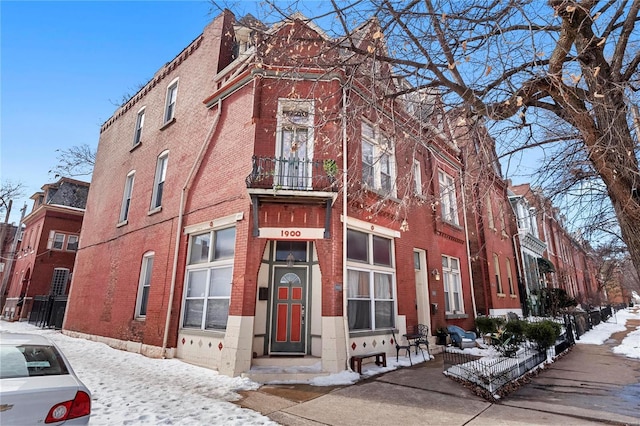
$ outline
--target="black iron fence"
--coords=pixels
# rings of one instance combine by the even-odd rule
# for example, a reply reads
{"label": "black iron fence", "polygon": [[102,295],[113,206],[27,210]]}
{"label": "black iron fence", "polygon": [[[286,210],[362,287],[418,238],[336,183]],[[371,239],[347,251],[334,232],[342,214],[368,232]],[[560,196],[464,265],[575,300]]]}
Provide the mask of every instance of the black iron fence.
{"label": "black iron fence", "polygon": [[41,295],[39,296],[35,296],[32,308],[29,317],[28,322],[42,328],[50,328],[61,329],[67,304],[68,296],[57,296]]}
{"label": "black iron fence", "polygon": [[321,191],[336,191],[335,183],[338,170],[336,160],[312,160],[295,157],[286,158],[282,157],[259,157],[255,156],[251,159],[253,164],[251,173],[246,179],[246,187],[251,188],[284,190]]}
{"label": "black iron fence", "polygon": [[478,385],[487,390],[492,394],[496,393],[500,388],[522,376],[544,362],[547,358],[546,351],[542,351],[526,346],[519,350],[515,357],[478,357],[449,348],[445,348],[444,355],[444,374]]}
{"label": "black iron fence", "polygon": [[595,308],[588,311],[575,311],[564,315],[565,324],[568,324],[571,328],[573,332],[573,336],[577,341],[584,334],[602,322],[605,322],[613,316],[614,310],[613,306],[605,306],[607,307]]}

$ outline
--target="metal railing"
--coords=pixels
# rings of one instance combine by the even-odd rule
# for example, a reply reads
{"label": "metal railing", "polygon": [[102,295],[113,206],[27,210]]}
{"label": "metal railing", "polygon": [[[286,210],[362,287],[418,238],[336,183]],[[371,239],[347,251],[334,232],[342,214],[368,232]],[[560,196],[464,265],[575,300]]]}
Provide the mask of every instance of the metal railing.
{"label": "metal railing", "polygon": [[516,357],[500,357],[492,358],[475,356],[445,348],[444,357],[444,374],[478,385],[493,394],[507,384],[517,379],[544,362],[547,357],[546,353],[527,347],[522,347]]}
{"label": "metal railing", "polygon": [[572,327],[575,339],[579,340],[580,336],[581,336],[602,322],[605,322],[613,316],[614,308],[611,306],[605,306],[607,307],[595,308],[588,312],[582,311],[575,311],[564,315],[566,323],[570,324]]}
{"label": "metal railing", "polygon": [[312,191],[337,191],[336,183],[337,166],[335,160],[311,160],[294,157],[289,158],[277,157],[262,157],[252,156],[252,173],[245,179],[247,188]]}
{"label": "metal railing", "polygon": [[40,295],[34,297],[33,305],[29,317],[28,322],[42,328],[50,328],[61,329],[67,304],[68,296],[58,296]]}

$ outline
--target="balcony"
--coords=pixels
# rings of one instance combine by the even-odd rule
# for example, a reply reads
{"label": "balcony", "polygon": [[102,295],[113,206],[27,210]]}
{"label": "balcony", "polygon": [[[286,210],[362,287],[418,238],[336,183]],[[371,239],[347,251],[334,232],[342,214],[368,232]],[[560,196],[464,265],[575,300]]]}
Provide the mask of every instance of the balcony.
{"label": "balcony", "polygon": [[281,157],[262,157],[252,156],[252,170],[245,180],[248,191],[251,197],[253,208],[253,233],[256,237],[260,235],[259,229],[258,214],[260,203],[275,203],[318,204],[326,206],[324,238],[329,238],[329,230],[332,205],[336,198],[338,189],[336,177],[339,173],[335,160],[309,160],[296,157],[285,158]]}
{"label": "balcony", "polygon": [[306,191],[337,192],[335,183],[338,170],[335,160],[310,160],[293,157],[289,158],[275,157],[252,157],[252,172],[246,179],[247,189],[267,189],[275,191]]}

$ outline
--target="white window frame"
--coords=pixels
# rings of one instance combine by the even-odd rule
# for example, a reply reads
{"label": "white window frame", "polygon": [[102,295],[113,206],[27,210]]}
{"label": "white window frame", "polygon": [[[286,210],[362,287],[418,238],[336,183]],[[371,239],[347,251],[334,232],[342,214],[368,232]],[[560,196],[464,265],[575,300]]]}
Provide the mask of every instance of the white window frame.
{"label": "white window frame", "polygon": [[[363,167],[362,172],[362,184],[366,187],[370,188],[385,195],[396,196],[396,169],[394,149],[392,141],[380,132],[379,128],[366,121],[363,120],[361,124],[361,146],[362,152],[361,159]],[[367,182],[365,178],[364,166],[366,165],[372,168],[373,182]],[[372,147],[372,155],[370,161],[365,156],[365,152],[364,148],[365,144]],[[389,182],[386,188],[383,182],[384,175],[388,177]],[[365,128],[370,129],[370,132],[365,132]],[[386,162],[387,170],[385,170],[385,158]]]}
{"label": "white window frame", "polygon": [[164,185],[166,178],[169,151],[165,151],[158,156],[156,167],[156,170],[152,195],[151,211],[161,209],[162,203],[162,199],[164,192]]}
{"label": "white window frame", "polygon": [[63,250],[64,248],[65,238],[65,234],[54,231],[51,231],[51,235],[50,244],[48,248],[50,249],[57,250]]}
{"label": "white window frame", "polygon": [[[442,263],[443,281],[445,300],[445,310],[447,314],[453,314],[464,313],[464,300],[462,291],[460,259],[442,254]],[[458,267],[456,270],[452,265],[452,259],[457,262]]]}
{"label": "white window frame", "polygon": [[164,118],[163,123],[166,124],[173,120],[175,117],[175,109],[177,101],[178,85],[178,79],[171,81],[167,88],[164,114]]}
{"label": "white window frame", "polygon": [[149,297],[155,252],[151,251],[144,254],[142,260],[139,278],[139,284],[137,298],[136,297],[135,316],[136,319],[142,319],[146,318],[149,303]]}
{"label": "white window frame", "polygon": [[54,268],[52,276],[51,287],[50,293],[55,296],[64,295],[68,283],[70,271],[68,268]]}
{"label": "white window frame", "polygon": [[495,225],[491,196],[488,193],[485,197],[485,201],[487,209],[487,213],[488,223],[489,228],[495,231],[496,230]]}
{"label": "white window frame", "polygon": [[509,294],[511,295],[515,295],[515,292],[513,280],[511,268],[511,262],[509,258],[506,258],[505,260],[507,273],[507,277],[509,286]]}
{"label": "white window frame", "polygon": [[124,188],[120,214],[119,219],[120,223],[128,221],[128,215],[129,217],[131,199],[135,180],[135,170],[128,173],[125,182],[125,186]]}
{"label": "white window frame", "polygon": [[141,137],[144,125],[145,117],[145,106],[138,111],[136,119],[136,123],[134,131],[133,146],[136,146],[141,143]]}
{"label": "white window frame", "polygon": [[[229,269],[231,280],[233,280],[235,253],[235,246],[237,239],[237,229],[235,225],[229,226],[228,224],[213,228],[203,232],[202,231],[189,234],[189,246],[188,255],[186,261],[187,265],[185,274],[183,304],[181,323],[182,328],[191,330],[216,331],[225,331],[227,327],[207,327],[207,318],[209,301],[220,300],[227,300],[230,306],[231,300],[231,293],[233,282],[229,282],[228,295],[226,295],[227,291],[222,291],[223,294],[211,295],[212,273],[217,270]],[[217,233],[229,230],[234,229],[233,252],[230,256],[217,259],[215,257],[215,249]],[[209,235],[209,246],[207,254],[207,259],[203,261],[190,263],[192,256],[192,252],[195,248],[193,242],[196,237]],[[188,313],[189,303],[200,301],[202,301],[202,309],[199,327],[185,324],[185,318]],[[206,272],[205,286],[204,291],[201,295],[189,295],[190,278],[192,274]]]}
{"label": "white window frame", "polygon": [[[369,302],[369,311],[370,315],[368,328],[353,328],[352,320],[349,318],[349,327],[350,331],[355,332],[381,330],[388,330],[395,327],[397,311],[397,298],[394,243],[394,239],[388,236],[370,232],[360,229],[349,228],[348,230],[354,232],[366,235],[367,241],[367,261],[347,259],[347,280],[350,275],[349,272],[364,273],[368,274],[368,285],[369,283],[368,295],[359,295],[354,283],[347,281],[347,304],[350,301],[365,301]],[[374,264],[373,252],[374,237],[388,240],[390,247],[390,265]],[[376,324],[376,302],[390,304],[392,309],[390,320],[391,324],[385,325],[380,325]],[[384,275],[389,276],[390,284],[390,297],[382,297],[376,295],[375,278],[378,275]],[[350,309],[348,305],[347,310],[347,316],[349,316]]]}
{"label": "white window frame", "polygon": [[496,286],[497,292],[498,294],[503,295],[504,291],[501,280],[500,269],[499,256],[495,253],[493,253],[494,273],[494,274],[496,281]]}
{"label": "white window frame", "polygon": [[414,190],[417,195],[423,195],[422,184],[421,168],[421,164],[419,160],[414,158],[413,163],[413,174]]}
{"label": "white window frame", "polygon": [[459,222],[457,206],[457,192],[454,178],[448,174],[441,170],[438,170],[438,175],[441,209],[441,213],[443,221],[451,223],[455,225],[459,225]]}
{"label": "white window frame", "polygon": [[[68,235],[66,239],[66,243],[65,248],[66,251],[71,251],[76,252],[78,248],[79,236],[77,235]],[[76,248],[70,248],[70,244],[71,246],[72,244],[76,244]]]}
{"label": "white window frame", "polygon": [[[315,111],[314,100],[296,100],[285,98],[280,98],[278,102],[276,144],[276,149],[275,156],[280,158],[283,161],[276,161],[275,176],[279,177],[283,174],[288,174],[285,170],[288,165],[282,162],[285,160],[283,150],[285,135],[285,131],[289,130],[293,130],[294,134],[298,131],[306,130],[307,133],[305,162],[307,162],[306,168],[300,175],[304,178],[305,188],[312,189],[312,163],[314,152],[314,133]],[[287,119],[287,112],[298,112],[307,114],[305,122],[293,122]],[[286,182],[279,182],[277,177],[273,184],[285,187],[290,187]],[[292,187],[301,186],[297,184]]]}

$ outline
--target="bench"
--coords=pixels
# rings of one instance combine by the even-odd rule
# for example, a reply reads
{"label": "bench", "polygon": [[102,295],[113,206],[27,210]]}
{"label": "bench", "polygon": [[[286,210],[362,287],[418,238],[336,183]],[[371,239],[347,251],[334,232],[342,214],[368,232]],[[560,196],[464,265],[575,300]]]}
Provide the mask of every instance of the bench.
{"label": "bench", "polygon": [[350,365],[352,370],[356,371],[360,374],[362,374],[362,361],[367,358],[375,357],[375,364],[378,366],[387,367],[386,356],[386,352],[375,352],[371,353],[357,355],[353,355],[350,359]]}

